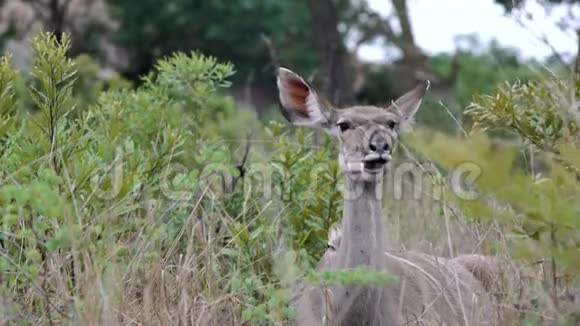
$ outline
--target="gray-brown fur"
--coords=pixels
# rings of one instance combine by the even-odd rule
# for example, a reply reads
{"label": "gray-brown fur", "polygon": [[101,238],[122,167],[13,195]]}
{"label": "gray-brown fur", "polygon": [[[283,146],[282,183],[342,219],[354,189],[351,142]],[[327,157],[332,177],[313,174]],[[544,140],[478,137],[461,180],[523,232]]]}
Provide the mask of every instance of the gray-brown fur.
{"label": "gray-brown fur", "polygon": [[[400,276],[402,281],[399,288],[391,289],[391,291],[399,291],[401,299],[400,312],[405,323],[414,324],[423,324],[428,320],[440,323],[452,324],[455,319],[462,317],[463,311],[456,309],[443,318],[438,314],[448,306],[459,307],[463,306],[470,308],[464,312],[473,316],[468,320],[472,320],[476,317],[482,320],[489,320],[489,324],[497,323],[501,320],[507,322],[505,316],[498,315],[490,319],[489,313],[500,313],[495,307],[503,302],[502,290],[505,282],[503,274],[499,268],[500,264],[494,258],[476,254],[470,254],[460,255],[451,259],[429,255],[413,251],[403,251],[385,250],[386,266],[390,267],[389,271]],[[318,265],[317,270],[323,270],[330,267],[340,245],[342,236],[340,228],[334,226],[329,232],[328,247]],[[471,302],[458,302],[459,297],[456,293],[471,292],[483,297],[478,298],[479,302],[487,305],[481,310]],[[301,301],[303,305],[321,306],[324,302],[318,291],[310,287],[311,294],[309,299]],[[413,283],[419,287],[409,287],[407,279],[411,278]],[[425,306],[429,306],[433,300],[432,308],[426,311],[421,310]],[[416,304],[422,300],[428,300],[428,303]],[[486,324],[472,321],[470,324]],[[490,303],[490,294],[494,300]]]}
{"label": "gray-brown fur", "polygon": [[284,116],[292,123],[322,129],[339,140],[339,163],[345,175],[345,187],[342,226],[342,241],[331,258],[325,254],[318,267],[322,270],[335,270],[362,267],[390,272],[399,276],[399,281],[380,286],[356,284],[334,285],[324,289],[306,286],[298,305],[298,325],[352,325],[495,325],[493,307],[484,289],[474,275],[462,263],[414,252],[385,253],[384,228],[381,203],[384,168],[390,159],[398,137],[401,126],[410,122],[417,111],[429,84],[420,85],[400,98],[387,108],[371,106],[360,106],[338,110],[319,96],[314,89],[299,76],[289,70],[280,68],[277,81]]}

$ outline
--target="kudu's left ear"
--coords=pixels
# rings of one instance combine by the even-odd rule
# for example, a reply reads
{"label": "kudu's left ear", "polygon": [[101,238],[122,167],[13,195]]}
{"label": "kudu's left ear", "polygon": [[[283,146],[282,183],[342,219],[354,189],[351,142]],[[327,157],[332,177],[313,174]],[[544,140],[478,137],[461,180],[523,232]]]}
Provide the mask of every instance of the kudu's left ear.
{"label": "kudu's left ear", "polygon": [[316,90],[297,74],[286,68],[279,68],[277,75],[277,85],[279,92],[279,99],[282,105],[282,113],[287,120],[293,124],[314,127],[323,129],[332,135],[335,128],[335,114],[331,105],[317,94]]}
{"label": "kudu's left ear", "polygon": [[401,117],[403,124],[409,125],[413,123],[413,119],[420,106],[425,95],[430,86],[430,82],[427,80],[419,84],[412,90],[406,93],[399,98],[390,105],[388,109],[398,113]]}

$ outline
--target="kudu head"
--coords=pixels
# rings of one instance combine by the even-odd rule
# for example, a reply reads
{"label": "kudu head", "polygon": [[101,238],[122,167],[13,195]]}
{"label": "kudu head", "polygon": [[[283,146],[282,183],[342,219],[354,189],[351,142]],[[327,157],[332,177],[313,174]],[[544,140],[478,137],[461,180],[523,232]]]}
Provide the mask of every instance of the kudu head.
{"label": "kudu head", "polygon": [[386,107],[372,106],[356,106],[338,109],[318,94],[316,90],[300,76],[286,68],[279,68],[277,79],[280,101],[282,105],[282,113],[288,121],[296,125],[302,125],[321,129],[338,139],[340,144],[339,161],[342,170],[349,176],[362,176],[365,180],[383,173],[385,165],[389,162],[402,126],[410,123],[418,109],[429,86],[429,82],[422,83]]}

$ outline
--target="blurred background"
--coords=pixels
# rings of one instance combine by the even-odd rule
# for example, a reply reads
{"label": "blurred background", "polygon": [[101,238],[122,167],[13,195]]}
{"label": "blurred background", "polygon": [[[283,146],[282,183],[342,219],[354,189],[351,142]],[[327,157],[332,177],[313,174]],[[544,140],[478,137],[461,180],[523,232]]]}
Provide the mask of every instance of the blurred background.
{"label": "blurred background", "polygon": [[[448,109],[458,117],[475,92],[487,93],[503,82],[529,78],[535,72],[547,68],[554,71],[573,70],[578,63],[580,16],[580,0],[475,0],[471,1],[371,0],[313,0],[293,1],[271,0],[207,1],[185,0],[5,0],[0,2],[0,49],[14,53],[14,63],[19,69],[30,70],[31,60],[30,38],[42,29],[70,33],[72,37],[72,56],[87,55],[96,66],[98,78],[108,80],[117,74],[134,83],[151,70],[156,60],[177,51],[196,51],[216,57],[220,62],[232,62],[236,70],[231,91],[238,103],[258,113],[261,120],[278,116],[271,111],[278,101],[274,81],[275,66],[280,65],[288,67],[307,77],[332,101],[340,106],[355,103],[386,103],[420,80],[429,79],[432,83],[431,104],[443,101]],[[418,121],[441,130],[455,131],[455,123],[445,109],[422,110]]]}

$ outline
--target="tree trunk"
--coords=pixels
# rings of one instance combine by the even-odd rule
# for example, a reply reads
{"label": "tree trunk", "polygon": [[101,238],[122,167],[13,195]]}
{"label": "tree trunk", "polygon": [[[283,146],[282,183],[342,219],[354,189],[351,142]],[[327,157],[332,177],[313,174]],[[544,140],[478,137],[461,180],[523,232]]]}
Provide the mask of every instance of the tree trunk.
{"label": "tree trunk", "polygon": [[406,0],[392,0],[393,5],[397,14],[401,30],[399,45],[403,53],[404,59],[407,62],[412,65],[423,66],[426,60],[426,57],[422,51],[416,45],[408,13]]}
{"label": "tree trunk", "polygon": [[49,4],[48,3],[49,15],[47,25],[49,31],[53,33],[59,42],[61,41],[63,32],[64,32],[65,16],[68,5],[70,2],[70,0],[65,0],[61,5],[59,0],[51,0]]}
{"label": "tree trunk", "polygon": [[354,100],[353,79],[351,65],[347,51],[337,28],[338,22],[337,11],[335,5],[332,0],[307,0],[312,20],[313,33],[315,45],[319,56],[320,64],[319,82],[320,88],[324,95],[335,105],[340,106],[352,104]]}
{"label": "tree trunk", "polygon": [[394,65],[395,80],[397,80],[395,87],[395,94],[401,94],[407,89],[414,87],[419,81],[430,80],[434,88],[439,85],[440,88],[449,89],[453,85],[448,85],[443,82],[443,78],[432,71],[428,64],[428,58],[416,44],[409,15],[407,4],[407,0],[391,0],[398,19],[401,31],[400,34],[391,36],[391,42],[397,46],[401,50],[403,55],[401,59],[396,61]]}

